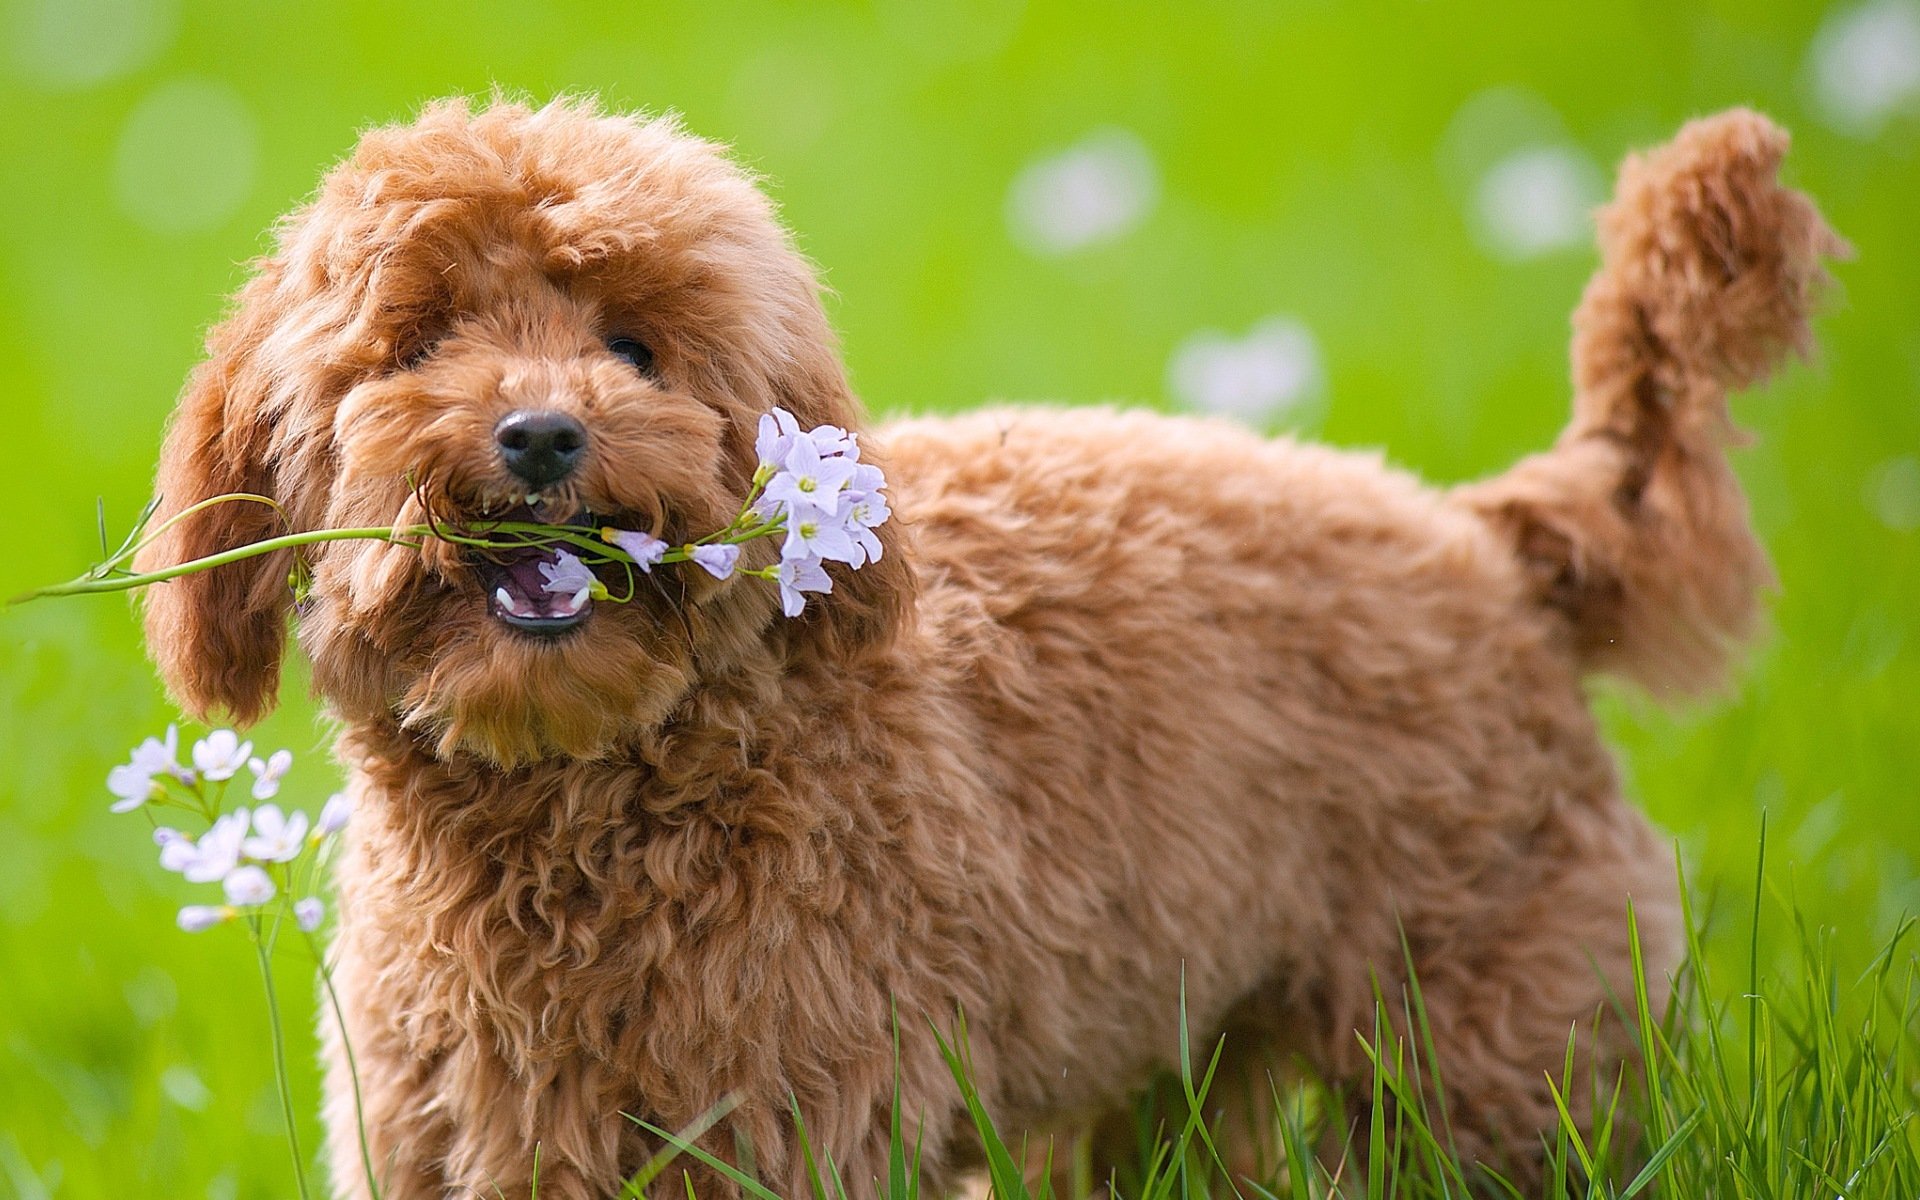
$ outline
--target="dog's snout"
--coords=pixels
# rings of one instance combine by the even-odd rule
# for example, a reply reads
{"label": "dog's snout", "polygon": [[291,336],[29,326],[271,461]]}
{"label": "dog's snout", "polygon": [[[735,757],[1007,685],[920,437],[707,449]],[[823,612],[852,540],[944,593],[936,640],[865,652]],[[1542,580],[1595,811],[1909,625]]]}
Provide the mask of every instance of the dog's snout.
{"label": "dog's snout", "polygon": [[494,436],[508,470],[535,489],[559,482],[572,473],[586,447],[586,430],[577,420],[564,414],[550,411],[517,411],[503,418],[494,428]]}

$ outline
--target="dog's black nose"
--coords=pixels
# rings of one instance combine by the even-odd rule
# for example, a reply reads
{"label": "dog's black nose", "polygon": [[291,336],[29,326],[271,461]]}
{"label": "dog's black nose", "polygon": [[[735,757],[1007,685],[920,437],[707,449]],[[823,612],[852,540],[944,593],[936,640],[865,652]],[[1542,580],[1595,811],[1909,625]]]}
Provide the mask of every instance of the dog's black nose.
{"label": "dog's black nose", "polygon": [[494,435],[507,468],[529,485],[538,488],[559,482],[572,473],[585,448],[587,432],[578,421],[564,414],[548,411],[520,411],[509,414],[496,425]]}

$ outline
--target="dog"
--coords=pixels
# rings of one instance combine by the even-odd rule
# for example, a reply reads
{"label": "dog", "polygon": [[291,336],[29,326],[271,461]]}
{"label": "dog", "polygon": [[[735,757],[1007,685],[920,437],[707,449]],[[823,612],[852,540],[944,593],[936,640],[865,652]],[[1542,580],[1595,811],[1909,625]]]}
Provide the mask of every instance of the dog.
{"label": "dog", "polygon": [[[144,618],[155,663],[185,709],[250,722],[273,705],[290,620],[332,718],[358,810],[339,863],[334,975],[348,1040],[323,1020],[335,1188],[363,1196],[360,1137],[390,1199],[526,1189],[538,1161],[542,1197],[607,1196],[662,1145],[632,1118],[677,1131],[725,1110],[700,1144],[792,1196],[808,1191],[792,1110],[859,1195],[882,1177],[895,1094],[934,1190],[979,1158],[938,1039],[964,1037],[980,1099],[1008,1132],[1106,1128],[1178,1049],[1182,1014],[1198,1047],[1225,1035],[1229,1073],[1303,1062],[1365,1103],[1377,995],[1398,1020],[1414,972],[1459,1151],[1522,1182],[1537,1176],[1571,1031],[1579,1030],[1573,1111],[1633,1053],[1630,901],[1656,1006],[1683,946],[1670,850],[1623,795],[1581,689],[1601,671],[1677,696],[1720,686],[1772,578],[1729,461],[1728,398],[1810,343],[1809,312],[1842,245],[1808,199],[1775,181],[1787,136],[1746,110],[1688,124],[1670,145],[1627,161],[1598,227],[1604,260],[1574,315],[1572,421],[1553,447],[1484,482],[1434,489],[1377,458],[1144,411],[1008,409],[871,427],[849,387],[814,276],[751,176],[673,121],[503,101],[434,103],[412,124],[374,130],[281,227],[183,391],[158,470],[161,517],[218,493],[260,493],[281,506],[217,505],[170,529],[143,561],[174,562],[298,529],[533,517],[650,530],[678,544],[727,524],[751,486],[756,419],[773,408],[856,432],[893,496],[879,556],[788,620],[764,579],[660,568],[630,602],[511,621],[513,569],[448,543],[335,542],[310,549],[311,584],[296,605],[282,553],[153,587]],[[531,421],[542,441],[531,470],[501,431]],[[730,1185],[684,1159],[702,1190]],[[742,565],[775,561],[762,539]]]}

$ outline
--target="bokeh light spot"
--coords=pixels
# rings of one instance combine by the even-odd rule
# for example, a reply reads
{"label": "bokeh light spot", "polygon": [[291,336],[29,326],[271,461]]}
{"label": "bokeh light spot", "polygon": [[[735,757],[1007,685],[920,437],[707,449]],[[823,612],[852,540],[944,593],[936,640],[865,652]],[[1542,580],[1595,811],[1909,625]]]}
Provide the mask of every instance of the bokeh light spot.
{"label": "bokeh light spot", "polygon": [[178,80],[159,86],[136,106],[122,129],[114,160],[113,190],[122,209],[139,224],[159,233],[178,234],[214,229],[232,217],[249,194],[255,175],[258,136],[254,119],[239,95],[223,84],[202,80]]}
{"label": "bokeh light spot", "polygon": [[1866,482],[1865,496],[1868,506],[1882,523],[1892,530],[1903,532],[1920,529],[1920,458],[1903,456],[1883,462],[1871,472]]}
{"label": "bokeh light spot", "polygon": [[1031,163],[1012,180],[1007,203],[1007,217],[1014,240],[1037,255],[1059,256],[1124,235],[1144,220],[1159,199],[1159,176],[1151,153],[1135,134],[1117,128],[1097,130],[1069,148]]}
{"label": "bokeh light spot", "polygon": [[1486,248],[1504,257],[1523,259],[1588,242],[1591,214],[1604,195],[1603,178],[1598,168],[1580,151],[1567,146],[1545,146],[1522,149],[1497,162],[1483,177],[1476,192],[1473,214],[1476,236]]}
{"label": "bokeh light spot", "polygon": [[1456,110],[1437,148],[1437,166],[1465,213],[1473,237],[1483,248],[1502,258],[1525,259],[1590,241],[1591,212],[1605,195],[1605,174],[1578,148],[1557,111],[1536,93],[1503,85],[1478,92]]}
{"label": "bokeh light spot", "polygon": [[1920,98],[1920,7],[1909,0],[1877,0],[1831,13],[1816,36],[1809,55],[1809,74],[1812,91],[1826,120],[1837,129],[1858,136],[1872,136],[1894,112]]}
{"label": "bokeh light spot", "polygon": [[32,84],[51,89],[75,89],[93,86],[126,74],[152,61],[172,39],[179,18],[173,0],[33,0],[11,6],[6,22],[8,55],[17,74]]}
{"label": "bokeh light spot", "polygon": [[1169,364],[1168,383],[1173,395],[1189,408],[1259,424],[1293,413],[1319,390],[1322,378],[1321,357],[1315,337],[1305,325],[1288,316],[1272,316],[1258,323],[1241,339],[1217,330],[1204,330],[1191,335],[1176,350]]}
{"label": "bokeh light spot", "polygon": [[1025,13],[1025,0],[882,0],[875,9],[883,30],[928,65],[941,66],[989,59],[1006,48],[1018,30]]}
{"label": "bokeh light spot", "polygon": [[826,132],[835,116],[837,102],[831,77],[808,58],[785,48],[773,48],[745,60],[734,74],[728,92],[729,109],[741,127],[760,129],[770,145],[792,155],[812,148]]}

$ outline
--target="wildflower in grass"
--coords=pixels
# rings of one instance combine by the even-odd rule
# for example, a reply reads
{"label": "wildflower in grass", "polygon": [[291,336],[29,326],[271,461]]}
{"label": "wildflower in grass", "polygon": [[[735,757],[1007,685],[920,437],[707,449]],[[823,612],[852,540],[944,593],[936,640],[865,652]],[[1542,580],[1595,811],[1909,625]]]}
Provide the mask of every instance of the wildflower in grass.
{"label": "wildflower in grass", "polygon": [[724,580],[730,577],[736,566],[742,549],[736,544],[718,544],[695,546],[690,549],[689,558],[717,579]]}
{"label": "wildflower in grass", "polygon": [[177,727],[169,723],[161,739],[147,737],[132,753],[132,763],[148,770],[153,774],[167,773],[186,779],[189,774],[177,760],[178,738]]}
{"label": "wildflower in grass", "polygon": [[241,808],[217,818],[209,830],[196,842],[181,835],[162,844],[161,866],[180,873],[191,882],[208,883],[223,879],[238,866],[249,826],[249,811]]}
{"label": "wildflower in grass", "polygon": [[832,581],[816,559],[784,559],[776,569],[775,578],[778,584],[783,611],[789,618],[800,616],[806,603],[804,593],[831,593]]}
{"label": "wildflower in grass", "polygon": [[[179,765],[177,729],[169,726],[164,739],[148,738],[109,777],[109,786],[121,800],[114,808],[122,812],[160,798],[210,823],[198,839],[173,826],[157,826],[152,833],[162,867],[196,884],[219,883],[224,903],[184,905],[176,910],[175,923],[182,932],[197,933],[224,924],[237,924],[251,941],[265,980],[275,1048],[275,1070],[290,1143],[297,1164],[300,1160],[270,958],[282,920],[288,918],[304,933],[314,934],[324,922],[326,906],[317,895],[295,899],[294,881],[316,878],[311,870],[325,853],[322,843],[345,826],[352,810],[344,793],[329,797],[317,820],[271,802],[292,766],[293,755],[284,748],[264,758],[251,757],[253,745],[228,728],[211,730],[192,747],[193,770]],[[243,767],[251,773],[251,793],[257,805],[221,812],[228,795],[223,782],[234,778]],[[305,939],[326,987],[343,1044],[347,1036],[322,949],[312,939]],[[549,577],[570,586],[587,571],[575,556],[560,554]],[[379,1188],[368,1159],[368,1190],[378,1196]],[[310,1195],[302,1180],[299,1195]]]}
{"label": "wildflower in grass", "polygon": [[352,813],[352,803],[345,793],[335,793],[325,802],[314,828],[314,840],[339,832],[345,827]]}
{"label": "wildflower in grass", "polygon": [[196,859],[198,851],[193,839],[180,831],[169,827],[158,827],[153,832],[154,841],[161,849],[159,862],[164,869],[178,873],[183,871]]}
{"label": "wildflower in grass", "polygon": [[606,528],[601,531],[602,538],[616,546],[632,558],[642,571],[651,572],[652,567],[660,562],[670,548],[667,542],[643,532]]}
{"label": "wildflower in grass", "polygon": [[248,767],[255,777],[251,792],[254,800],[267,800],[273,798],[279,790],[279,783],[292,765],[292,756],[289,750],[281,749],[264,761],[256,757],[249,760]]}
{"label": "wildflower in grass", "polygon": [[177,728],[170,724],[165,731],[164,739],[145,738],[131,753],[129,762],[111,769],[107,781],[108,790],[119,798],[110,810],[117,813],[130,811],[165,793],[154,780],[163,773],[189,782],[193,775],[177,762]]}
{"label": "wildflower in grass", "polygon": [[233,730],[217,729],[210,732],[207,737],[196,742],[192,749],[192,759],[202,778],[216,782],[230,779],[248,762],[252,749],[252,741],[242,742]]}
{"label": "wildflower in grass", "polygon": [[190,905],[180,908],[176,919],[179,929],[189,933],[200,932],[232,919],[237,915],[236,910],[225,906]]}
{"label": "wildflower in grass", "polygon": [[119,799],[109,808],[113,813],[124,813],[140,807],[163,793],[154,781],[152,773],[142,769],[136,764],[122,764],[111,769],[106,779],[107,789]]}
{"label": "wildflower in grass", "polygon": [[254,906],[264,904],[271,900],[276,893],[275,886],[265,870],[258,866],[244,865],[230,872],[223,880],[223,890],[229,904],[235,906]]}
{"label": "wildflower in grass", "polygon": [[276,805],[264,804],[254,811],[252,821],[255,835],[244,840],[243,851],[247,857],[263,862],[288,862],[298,856],[305,847],[309,823],[308,814],[298,811],[286,816]]}
{"label": "wildflower in grass", "polygon": [[308,897],[295,903],[294,912],[297,925],[302,931],[311,933],[318,929],[324,918],[325,908],[323,901],[316,897]]}

